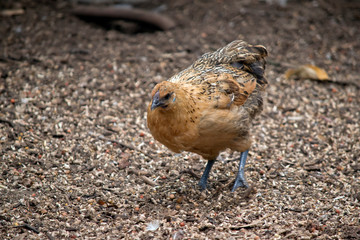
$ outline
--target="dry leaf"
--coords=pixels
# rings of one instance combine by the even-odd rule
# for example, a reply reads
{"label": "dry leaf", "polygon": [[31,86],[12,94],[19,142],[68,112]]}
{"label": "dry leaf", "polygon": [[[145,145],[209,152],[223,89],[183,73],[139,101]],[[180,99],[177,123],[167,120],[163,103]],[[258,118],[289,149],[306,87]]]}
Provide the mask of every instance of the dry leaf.
{"label": "dry leaf", "polygon": [[294,69],[290,69],[286,71],[285,76],[288,79],[292,78],[305,79],[325,80],[327,80],[330,78],[329,77],[325,71],[325,70],[313,65],[307,64],[308,65],[303,65],[299,67]]}

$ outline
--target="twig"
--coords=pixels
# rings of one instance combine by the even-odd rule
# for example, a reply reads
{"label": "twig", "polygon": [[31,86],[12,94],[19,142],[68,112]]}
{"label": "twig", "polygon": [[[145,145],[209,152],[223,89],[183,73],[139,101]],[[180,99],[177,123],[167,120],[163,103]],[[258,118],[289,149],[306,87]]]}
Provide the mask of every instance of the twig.
{"label": "twig", "polygon": [[142,171],[134,169],[130,169],[129,168],[128,173],[132,174],[130,173],[137,175],[142,180],[146,183],[152,186],[156,186],[157,184],[149,178],[144,175],[148,174],[148,172],[144,171]]}
{"label": "twig", "polygon": [[200,178],[192,169],[187,169],[180,172],[180,174],[182,174],[186,173],[197,179],[201,179]]}
{"label": "twig", "polygon": [[284,239],[289,239],[290,237],[294,237],[298,234],[296,233],[292,232],[290,233],[285,236],[284,235]]}
{"label": "twig", "polygon": [[257,225],[263,220],[268,217],[273,215],[273,212],[272,214],[268,214],[261,218],[249,224],[242,225],[236,226],[231,226],[230,229],[233,230],[238,230],[242,228],[248,228],[253,227]]}
{"label": "twig", "polygon": [[40,233],[40,231],[33,227],[27,224],[21,224],[23,225],[15,226],[17,228],[24,228],[32,231],[38,234]]}
{"label": "twig", "polygon": [[223,185],[222,185],[218,188],[216,189],[215,193],[212,194],[213,197],[217,196],[221,193],[220,192],[224,191],[224,189],[229,189],[229,186],[234,183],[234,180],[231,180],[229,181]]}
{"label": "twig", "polygon": [[128,173],[132,173],[138,175],[138,176],[143,175],[149,175],[150,173],[146,171],[142,170],[137,170],[133,168],[130,168],[128,171]]}
{"label": "twig", "polygon": [[168,30],[175,27],[175,22],[171,19],[165,16],[156,13],[138,9],[117,8],[111,7],[78,7],[70,11],[74,14],[80,17],[109,19],[111,20],[122,19],[143,22],[154,25],[163,30]]}
{"label": "twig", "polygon": [[147,177],[142,175],[139,177],[146,183],[152,186],[156,186],[156,183]]}
{"label": "twig", "polygon": [[14,123],[6,119],[2,118],[0,118],[0,123],[7,123],[10,127],[15,128],[15,127]]}
{"label": "twig", "polygon": [[152,159],[153,157],[149,154],[137,148],[126,144],[119,141],[104,137],[105,136],[100,135],[96,135],[91,132],[88,133],[88,134],[94,137],[96,137],[101,140],[108,141],[115,143],[125,148],[131,149],[132,150],[137,151]]}
{"label": "twig", "polygon": [[[215,192],[212,196],[214,197],[216,196],[225,189],[229,189],[229,186],[233,184],[234,184],[234,180],[231,180],[229,181],[223,185],[222,185],[218,188],[217,188]],[[242,199],[246,199],[254,192],[256,192],[254,185],[251,185],[243,192]]]}
{"label": "twig", "polygon": [[114,139],[107,138],[101,135],[97,136],[99,139],[112,142],[115,143],[116,143],[121,146],[132,150],[139,150],[134,147],[118,141],[116,140],[112,140]]}
{"label": "twig", "polygon": [[315,81],[316,81],[316,82],[324,84],[331,83],[342,86],[353,86],[357,88],[358,89],[360,88],[360,84],[359,84],[354,81],[355,82],[349,81],[340,81],[333,79],[319,80],[321,79],[309,79]]}
{"label": "twig", "polygon": [[6,17],[18,15],[21,15],[25,13],[24,9],[20,8],[16,8],[18,9],[7,9],[0,11],[0,16],[4,16]]}
{"label": "twig", "polygon": [[79,229],[73,227],[69,227],[64,230],[68,231],[78,231]]}
{"label": "twig", "polygon": [[44,141],[44,139],[36,135],[32,132],[29,132],[31,136],[32,137],[38,140],[39,141]]}

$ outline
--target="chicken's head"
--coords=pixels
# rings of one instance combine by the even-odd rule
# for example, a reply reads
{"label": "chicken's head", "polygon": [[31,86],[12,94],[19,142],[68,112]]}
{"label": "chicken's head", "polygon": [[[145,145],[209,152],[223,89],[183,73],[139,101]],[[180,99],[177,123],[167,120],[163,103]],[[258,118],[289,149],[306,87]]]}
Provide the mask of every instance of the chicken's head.
{"label": "chicken's head", "polygon": [[174,104],[176,100],[176,88],[175,84],[167,81],[165,81],[156,85],[153,90],[151,94],[152,95],[151,110],[154,110],[160,107],[162,109],[167,110],[171,109]]}

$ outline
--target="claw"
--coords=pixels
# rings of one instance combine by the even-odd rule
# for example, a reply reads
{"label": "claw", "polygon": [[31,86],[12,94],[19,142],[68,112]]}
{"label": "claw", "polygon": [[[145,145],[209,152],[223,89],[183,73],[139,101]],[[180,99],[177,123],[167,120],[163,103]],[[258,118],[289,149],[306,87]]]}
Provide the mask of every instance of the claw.
{"label": "claw", "polygon": [[200,180],[198,184],[200,188],[201,191],[205,190],[207,187],[207,182],[206,181],[202,181]]}

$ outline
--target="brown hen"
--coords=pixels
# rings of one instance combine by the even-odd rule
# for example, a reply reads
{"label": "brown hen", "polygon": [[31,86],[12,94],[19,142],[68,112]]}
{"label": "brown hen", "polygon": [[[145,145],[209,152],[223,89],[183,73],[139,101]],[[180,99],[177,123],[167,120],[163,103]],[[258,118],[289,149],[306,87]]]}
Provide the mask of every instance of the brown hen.
{"label": "brown hen", "polygon": [[153,137],[174,152],[188,151],[196,153],[209,160],[199,183],[202,190],[206,188],[209,173],[219,153],[228,148],[232,150],[241,152],[239,170],[232,191],[239,187],[248,187],[244,174],[244,169],[248,152],[251,145],[250,125],[253,118],[261,112],[263,104],[263,94],[268,82],[264,76],[265,62],[264,57],[268,56],[265,47],[260,45],[250,45],[243,41],[237,40],[214,52],[205,54],[186,69],[175,75],[168,80],[157,84],[152,91],[152,100],[148,107],[147,114],[147,123]]}

